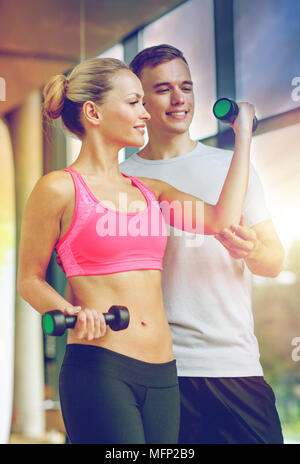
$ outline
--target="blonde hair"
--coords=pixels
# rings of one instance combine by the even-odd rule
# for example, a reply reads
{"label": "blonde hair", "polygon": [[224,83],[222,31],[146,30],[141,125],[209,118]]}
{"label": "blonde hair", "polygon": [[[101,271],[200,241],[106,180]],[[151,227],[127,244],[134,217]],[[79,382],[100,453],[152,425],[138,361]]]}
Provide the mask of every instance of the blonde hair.
{"label": "blonde hair", "polygon": [[87,101],[92,101],[99,104],[103,103],[106,95],[113,87],[112,77],[117,71],[125,69],[129,69],[127,65],[121,61],[113,58],[97,58],[84,61],[75,67],[68,78],[63,75],[56,75],[49,79],[45,86],[43,91],[44,103],[44,114],[50,119],[58,119],[61,115],[64,126],[81,139],[84,134],[84,129],[82,123],[82,105]]}

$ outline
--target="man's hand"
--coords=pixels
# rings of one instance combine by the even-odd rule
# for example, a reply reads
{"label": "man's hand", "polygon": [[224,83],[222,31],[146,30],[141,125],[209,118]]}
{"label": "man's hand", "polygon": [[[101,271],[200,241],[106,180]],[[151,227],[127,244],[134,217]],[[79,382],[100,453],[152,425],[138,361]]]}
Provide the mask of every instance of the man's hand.
{"label": "man's hand", "polygon": [[285,252],[274,227],[272,220],[267,220],[257,224],[251,228],[245,224],[243,214],[238,225],[232,225],[229,229],[225,229],[214,237],[228,250],[231,257],[238,259],[244,259],[248,268],[253,274],[268,277],[277,277],[283,268],[284,258]]}
{"label": "man's hand", "polygon": [[231,225],[230,229],[223,229],[220,233],[215,235],[215,237],[228,251],[231,256],[236,259],[244,259],[251,256],[251,253],[254,253],[258,246],[259,242],[256,232],[251,228],[245,224],[244,219],[244,215],[242,214],[240,222],[238,225]]}

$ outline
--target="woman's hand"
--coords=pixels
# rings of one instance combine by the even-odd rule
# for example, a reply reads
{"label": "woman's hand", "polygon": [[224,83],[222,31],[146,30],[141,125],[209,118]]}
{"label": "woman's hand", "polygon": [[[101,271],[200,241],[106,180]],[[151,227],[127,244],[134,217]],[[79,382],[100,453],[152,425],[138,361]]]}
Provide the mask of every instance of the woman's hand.
{"label": "woman's hand", "polygon": [[83,339],[87,341],[90,341],[98,339],[104,336],[106,332],[107,326],[104,317],[102,313],[94,309],[85,308],[81,310],[81,307],[69,307],[65,309],[64,313],[70,315],[77,315],[77,321],[75,326],[73,330],[75,335],[78,339]]}
{"label": "woman's hand", "polygon": [[253,105],[247,102],[240,102],[236,104],[238,104],[239,110],[238,116],[236,118],[234,122],[230,124],[234,131],[236,136],[242,133],[252,134],[253,122],[253,121],[255,114],[255,109]]}

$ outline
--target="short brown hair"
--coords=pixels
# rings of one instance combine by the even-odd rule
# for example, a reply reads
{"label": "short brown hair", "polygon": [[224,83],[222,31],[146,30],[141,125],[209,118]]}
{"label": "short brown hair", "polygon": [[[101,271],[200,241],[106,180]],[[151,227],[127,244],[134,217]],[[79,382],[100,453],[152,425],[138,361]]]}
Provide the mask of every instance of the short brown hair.
{"label": "short brown hair", "polygon": [[149,67],[153,68],[162,63],[170,61],[176,58],[182,59],[188,67],[187,61],[182,52],[178,49],[170,45],[166,44],[162,44],[160,45],[154,46],[146,48],[137,54],[130,64],[130,69],[140,78],[142,71],[145,67]]}

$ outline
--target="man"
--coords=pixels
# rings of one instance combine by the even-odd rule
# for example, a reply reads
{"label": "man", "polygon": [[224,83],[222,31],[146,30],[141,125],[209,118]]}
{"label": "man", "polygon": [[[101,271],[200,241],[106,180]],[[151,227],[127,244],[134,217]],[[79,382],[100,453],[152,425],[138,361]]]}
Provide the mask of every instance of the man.
{"label": "man", "polygon": [[[253,327],[250,272],[258,275],[276,277],[282,269],[284,252],[264,203],[263,190],[255,170],[251,166],[248,189],[241,221],[217,236],[204,236],[201,240],[192,234],[171,230],[165,257],[162,277],[165,308],[172,331],[181,395],[181,418],[180,443],[283,443],[282,434],[272,389],[265,381],[259,359],[259,350]],[[121,164],[121,171],[130,175],[160,179],[171,184],[180,190],[194,195],[210,203],[216,203],[223,185],[232,156],[231,151],[209,147],[190,138],[189,129],[194,113],[193,85],[188,65],[182,53],[177,49],[167,44],[148,48],[139,53],[131,63],[131,68],[141,79],[145,94],[144,104],[152,119],[147,123],[149,141],[143,149]]]}

